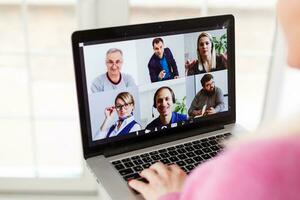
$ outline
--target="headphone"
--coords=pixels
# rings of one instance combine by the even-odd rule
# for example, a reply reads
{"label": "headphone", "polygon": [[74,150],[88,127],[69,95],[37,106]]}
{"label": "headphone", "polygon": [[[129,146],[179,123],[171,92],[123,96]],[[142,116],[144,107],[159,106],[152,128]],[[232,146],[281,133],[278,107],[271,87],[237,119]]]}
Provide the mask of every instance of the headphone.
{"label": "headphone", "polygon": [[160,87],[159,90],[158,88],[154,95],[153,102],[153,107],[156,108],[157,108],[156,101],[156,96],[157,96],[159,91],[163,89],[168,89],[170,92],[172,97],[172,101],[174,104],[176,100],[175,99],[175,95],[173,91],[170,87],[166,86],[162,86],[164,87]]}

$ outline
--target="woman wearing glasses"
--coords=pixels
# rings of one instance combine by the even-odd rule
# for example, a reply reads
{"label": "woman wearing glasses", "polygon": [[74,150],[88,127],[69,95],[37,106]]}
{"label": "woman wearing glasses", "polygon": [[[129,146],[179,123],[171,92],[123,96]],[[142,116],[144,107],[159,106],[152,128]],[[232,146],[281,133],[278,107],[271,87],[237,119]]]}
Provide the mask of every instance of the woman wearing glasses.
{"label": "woman wearing glasses", "polygon": [[[134,99],[132,95],[128,92],[122,92],[117,95],[115,99],[115,105],[105,108],[105,119],[103,123],[100,128],[101,133],[102,132],[106,132],[106,138],[115,136],[119,135],[123,135],[140,130],[141,130],[141,125],[136,122],[134,118],[133,112],[134,108]],[[118,120],[109,127],[110,124],[113,119],[113,115],[116,110],[118,116]]]}

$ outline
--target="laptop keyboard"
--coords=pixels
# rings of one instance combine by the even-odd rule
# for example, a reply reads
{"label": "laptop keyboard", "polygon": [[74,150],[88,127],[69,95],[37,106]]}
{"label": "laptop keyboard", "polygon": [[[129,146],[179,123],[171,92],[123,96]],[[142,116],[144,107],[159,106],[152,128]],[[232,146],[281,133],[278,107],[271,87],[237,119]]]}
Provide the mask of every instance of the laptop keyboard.
{"label": "laptop keyboard", "polygon": [[214,136],[185,143],[150,152],[141,154],[126,158],[117,160],[111,162],[114,166],[119,172],[122,177],[127,181],[134,179],[145,181],[145,179],[141,178],[139,174],[142,170],[149,167],[153,164],[159,161],[165,164],[176,164],[188,174],[197,166],[205,161],[210,159],[218,154],[222,149],[220,142],[230,136],[231,136],[231,133],[225,133],[225,134]]}

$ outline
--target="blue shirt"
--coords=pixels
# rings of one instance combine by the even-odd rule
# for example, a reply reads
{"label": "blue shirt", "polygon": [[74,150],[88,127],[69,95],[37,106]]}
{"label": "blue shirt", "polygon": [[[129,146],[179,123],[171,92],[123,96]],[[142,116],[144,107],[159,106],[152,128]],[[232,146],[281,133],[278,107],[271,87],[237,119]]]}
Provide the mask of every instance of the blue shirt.
{"label": "blue shirt", "polygon": [[[187,119],[187,115],[180,114],[175,112],[172,112],[172,115],[170,124],[175,123],[182,121],[186,121]],[[162,128],[160,127],[164,126],[161,122],[159,117],[158,117],[151,122],[151,123],[146,126],[146,129],[151,129],[149,130],[156,128],[156,127],[158,128]]]}
{"label": "blue shirt", "polygon": [[165,72],[165,75],[163,79],[161,80],[170,79],[171,75],[169,69],[169,68],[165,55],[161,58],[163,59],[160,59],[160,64],[162,68]]}

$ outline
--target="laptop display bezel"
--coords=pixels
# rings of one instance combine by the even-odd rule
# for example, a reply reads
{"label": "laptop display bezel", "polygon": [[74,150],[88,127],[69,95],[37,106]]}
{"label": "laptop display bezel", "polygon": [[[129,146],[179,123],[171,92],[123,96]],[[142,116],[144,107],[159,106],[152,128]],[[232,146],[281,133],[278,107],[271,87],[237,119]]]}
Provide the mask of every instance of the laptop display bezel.
{"label": "laptop display bezel", "polygon": [[[205,17],[171,21],[142,24],[107,28],[79,31],[74,32],[72,35],[73,61],[74,61],[76,84],[79,114],[80,118],[81,134],[84,155],[85,159],[99,154],[112,155],[137,149],[186,137],[207,132],[214,126],[220,126],[226,124],[234,123],[236,119],[235,86],[235,42],[234,19],[233,15],[221,15],[219,16]],[[227,48],[228,66],[230,66],[228,70],[228,100],[229,110],[225,112],[219,113],[204,119],[199,119],[196,123],[188,124],[178,127],[156,132],[153,134],[143,135],[135,137],[127,137],[122,140],[118,137],[113,138],[110,143],[103,144],[96,141],[92,141],[91,136],[91,131],[88,100],[88,94],[86,85],[86,81],[84,65],[84,61],[81,57],[83,49],[79,46],[85,45],[128,40],[169,35],[183,33],[188,33],[198,31],[221,29],[225,27],[227,30]],[[180,134],[185,130],[185,134]]]}

